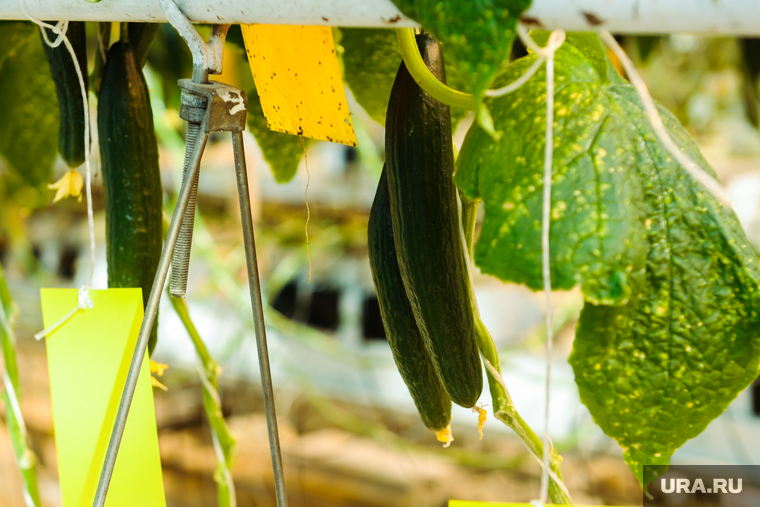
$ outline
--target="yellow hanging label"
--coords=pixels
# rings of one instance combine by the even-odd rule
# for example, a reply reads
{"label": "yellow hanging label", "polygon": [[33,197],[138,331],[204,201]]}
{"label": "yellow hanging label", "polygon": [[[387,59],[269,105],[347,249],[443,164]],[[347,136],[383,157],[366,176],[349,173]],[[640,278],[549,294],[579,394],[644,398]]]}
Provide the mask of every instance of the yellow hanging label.
{"label": "yellow hanging label", "polygon": [[[535,505],[530,503],[511,503],[489,502],[469,501],[453,500],[449,500],[448,507],[535,507]],[[575,506],[578,507],[601,507],[599,506]]]}
{"label": "yellow hanging label", "polygon": [[[91,507],[95,494],[115,418],[143,316],[142,294],[139,288],[129,289],[90,290],[89,295],[94,304],[92,309],[80,310],[56,330],[48,334],[46,341],[57,454],[63,507]],[[147,356],[142,365],[106,500],[105,507],[165,507],[155,416]],[[41,296],[44,323],[46,328],[56,323],[78,305],[77,289],[42,289]]]}
{"label": "yellow hanging label", "polygon": [[270,25],[241,25],[242,32],[251,69],[268,127],[271,130],[354,146],[357,145],[343,86],[330,27]]}

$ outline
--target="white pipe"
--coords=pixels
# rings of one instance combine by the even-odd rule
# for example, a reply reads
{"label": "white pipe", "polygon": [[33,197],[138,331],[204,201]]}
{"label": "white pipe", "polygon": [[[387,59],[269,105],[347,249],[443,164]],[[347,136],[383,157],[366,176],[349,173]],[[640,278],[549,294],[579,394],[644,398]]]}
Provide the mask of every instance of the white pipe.
{"label": "white pipe", "polygon": [[[600,27],[616,33],[682,33],[736,35],[760,35],[760,0],[533,0],[533,5],[522,17],[530,26],[579,30]],[[399,27],[415,26],[414,22],[402,16],[390,0],[177,0],[178,4],[193,22],[224,23],[298,24],[344,26]],[[125,21],[167,22],[166,18],[156,0],[103,0],[97,3],[90,3],[84,0],[24,0],[28,11],[38,19],[52,20]],[[20,7],[20,0],[0,0],[0,19],[26,19]]]}

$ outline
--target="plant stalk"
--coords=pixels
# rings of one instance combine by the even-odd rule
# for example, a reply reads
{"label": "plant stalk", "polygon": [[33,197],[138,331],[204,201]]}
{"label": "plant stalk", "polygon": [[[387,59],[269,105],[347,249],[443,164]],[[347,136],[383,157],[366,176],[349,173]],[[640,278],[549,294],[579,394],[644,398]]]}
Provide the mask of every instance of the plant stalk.
{"label": "plant stalk", "polygon": [[469,110],[474,110],[478,109],[477,101],[473,95],[454,90],[437,79],[426,66],[420,54],[415,37],[414,29],[409,28],[397,29],[397,36],[403,60],[410,74],[423,90],[437,100],[449,106]]}
{"label": "plant stalk", "polygon": [[[501,376],[501,370],[497,351],[491,335],[481,319],[472,286],[470,286],[477,341],[480,352],[486,363],[486,370],[493,406],[494,416],[513,430],[520,438],[539,464],[543,467],[543,454],[544,450],[542,440],[521,417],[514,406],[511,397]],[[549,494],[553,504],[572,505],[572,500],[562,480],[560,467],[562,458],[552,447],[550,458],[551,479],[549,489]],[[471,267],[473,263],[473,252],[474,234],[478,207],[480,203],[480,199],[468,200],[460,193],[463,205],[462,220],[465,241]]]}
{"label": "plant stalk", "polygon": [[2,397],[5,403],[7,424],[17,464],[21,472],[23,483],[23,491],[25,500],[28,507],[41,507],[37,476],[37,457],[30,447],[28,441],[25,424],[20,409],[20,384],[15,347],[15,338],[11,324],[15,311],[15,307],[6,283],[2,267],[0,264],[0,342],[5,368],[3,378],[6,387]]}
{"label": "plant stalk", "polygon": [[[221,372],[221,367],[211,356],[191,317],[185,299],[169,296],[170,301],[187,332],[195,348],[199,365],[198,369],[203,386],[203,403],[205,413],[211,427],[213,444],[217,455],[217,469],[214,475],[214,479],[217,484],[218,507],[236,507],[236,497],[233,479],[231,473],[237,458],[237,442],[235,437],[229,429],[223,415],[221,401],[218,391],[218,377]],[[164,215],[164,236],[168,227],[168,220]]]}

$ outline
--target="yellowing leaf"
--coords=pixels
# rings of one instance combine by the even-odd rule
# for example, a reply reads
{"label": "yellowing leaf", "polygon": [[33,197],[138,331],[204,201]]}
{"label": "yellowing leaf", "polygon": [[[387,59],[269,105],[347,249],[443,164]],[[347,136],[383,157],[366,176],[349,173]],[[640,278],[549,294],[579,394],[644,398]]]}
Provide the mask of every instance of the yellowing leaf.
{"label": "yellowing leaf", "polygon": [[332,34],[331,27],[263,25],[241,25],[247,53],[256,86],[269,129],[276,131],[355,146],[357,145],[338,65]]}
{"label": "yellowing leaf", "polygon": [[83,180],[78,171],[71,169],[64,174],[64,176],[54,183],[48,185],[48,189],[57,190],[53,202],[57,202],[69,196],[78,197],[78,201],[81,202],[81,192],[83,185]]}

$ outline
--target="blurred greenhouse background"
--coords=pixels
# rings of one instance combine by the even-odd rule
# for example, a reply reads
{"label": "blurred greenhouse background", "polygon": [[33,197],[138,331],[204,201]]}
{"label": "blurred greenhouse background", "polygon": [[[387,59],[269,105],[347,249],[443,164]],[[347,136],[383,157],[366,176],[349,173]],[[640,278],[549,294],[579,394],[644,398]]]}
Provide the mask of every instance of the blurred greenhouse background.
{"label": "blurred greenhouse background", "polygon": [[[245,135],[259,257],[267,307],[266,316],[289,499],[292,506],[443,506],[449,498],[527,501],[537,496],[540,469],[512,432],[489,415],[482,440],[478,439],[477,414],[455,406],[452,447],[444,450],[421,424],[387,346],[367,258],[367,220],[383,160],[384,129],[361,109],[348,93],[359,149],[323,142],[307,142],[308,171],[302,158],[296,177],[287,184],[277,184],[250,132]],[[239,457],[233,472],[240,506],[275,505],[248,290],[232,155],[227,134],[214,134],[203,161],[187,301],[198,330],[221,367],[220,388],[223,411],[238,439]],[[676,36],[625,38],[625,47],[637,62],[654,98],[672,110],[694,136],[727,189],[735,210],[756,248],[760,248],[760,132],[758,128],[760,40]],[[38,460],[43,504],[52,507],[60,504],[44,343],[32,338],[42,327],[39,294],[40,287],[81,287],[88,277],[87,222],[85,206],[72,198],[52,205],[52,191],[24,186],[0,161],[0,258],[12,294],[21,311],[16,326],[24,414]],[[180,320],[166,297],[159,311],[159,342],[153,358],[170,366],[161,379],[168,391],[154,390],[168,506],[216,505],[216,459],[204,411],[195,351]],[[619,447],[601,433],[580,401],[567,360],[582,299],[578,292],[556,294],[551,439],[564,457],[563,474],[576,504],[641,505],[641,489],[622,459]],[[533,428],[541,427],[544,415],[543,295],[484,276],[476,276],[476,292],[483,319],[497,342],[507,383],[518,410]],[[169,210],[182,172],[184,123],[179,119],[177,91],[164,70],[172,65],[177,78],[190,76],[189,53],[178,59],[167,56],[186,49],[168,29],[161,30],[146,67],[161,151],[162,178]],[[751,444],[760,440],[760,390],[752,387],[703,433],[676,453],[672,463],[760,464]],[[0,424],[0,506],[21,507],[25,503],[5,423]],[[225,74],[216,79],[246,90],[254,88],[244,53],[234,39],[226,45]],[[102,182],[96,173],[93,187],[98,256],[94,287],[107,286]],[[307,254],[305,191],[308,180],[310,266]],[[469,117],[460,126],[454,140],[461,143]],[[51,182],[66,172],[60,159]],[[481,403],[491,403],[485,391]]]}

